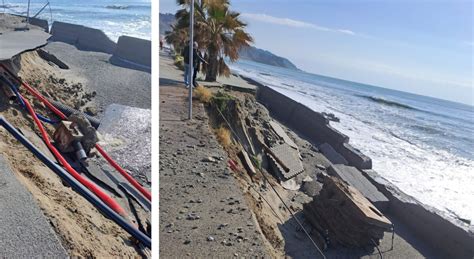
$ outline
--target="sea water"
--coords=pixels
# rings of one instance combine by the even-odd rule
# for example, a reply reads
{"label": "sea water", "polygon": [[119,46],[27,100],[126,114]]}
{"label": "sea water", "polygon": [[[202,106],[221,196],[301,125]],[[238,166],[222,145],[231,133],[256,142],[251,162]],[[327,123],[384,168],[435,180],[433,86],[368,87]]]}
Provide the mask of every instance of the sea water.
{"label": "sea water", "polygon": [[425,204],[437,208],[458,218],[474,221],[474,107],[468,105],[352,82],[308,73],[269,66],[248,61],[240,61],[231,65],[233,71],[261,82],[319,112],[334,113],[341,121],[329,123],[337,129],[350,137],[350,144],[372,158],[373,169],[403,191]]}
{"label": "sea water", "polygon": [[[96,28],[104,31],[113,41],[117,41],[120,36],[124,35],[147,39],[151,39],[151,1],[138,0],[134,1],[94,0],[71,1],[65,0],[50,0],[51,11],[47,6],[37,18],[48,20],[51,26],[51,21],[58,21],[83,25],[89,27]],[[0,12],[4,12],[15,14],[26,15],[28,0],[3,0],[5,8],[1,7]],[[31,0],[30,9],[30,16],[34,16],[47,2],[47,0]]]}

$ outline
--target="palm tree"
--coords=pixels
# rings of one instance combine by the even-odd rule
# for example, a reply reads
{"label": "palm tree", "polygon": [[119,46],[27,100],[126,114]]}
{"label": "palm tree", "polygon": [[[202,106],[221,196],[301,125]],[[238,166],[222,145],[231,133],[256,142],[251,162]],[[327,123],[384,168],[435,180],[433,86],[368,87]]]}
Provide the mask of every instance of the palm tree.
{"label": "palm tree", "polygon": [[[202,0],[198,3],[195,3],[195,39],[201,47],[205,45],[206,51],[206,58],[209,64],[204,67],[206,75],[205,81],[215,81],[218,75],[230,76],[230,70],[223,58],[228,57],[231,62],[235,62],[239,57],[239,51],[241,47],[248,46],[253,40],[251,36],[244,30],[247,24],[240,20],[240,13],[229,10],[230,4],[229,0]],[[177,3],[183,8],[176,12],[175,16],[177,20],[175,29],[189,29],[189,10],[190,0],[177,0]]]}
{"label": "palm tree", "polygon": [[171,31],[166,31],[165,34],[165,38],[166,42],[174,47],[175,53],[181,53],[189,37],[188,35],[188,31],[182,28],[180,29],[176,28],[176,25],[171,25]]}

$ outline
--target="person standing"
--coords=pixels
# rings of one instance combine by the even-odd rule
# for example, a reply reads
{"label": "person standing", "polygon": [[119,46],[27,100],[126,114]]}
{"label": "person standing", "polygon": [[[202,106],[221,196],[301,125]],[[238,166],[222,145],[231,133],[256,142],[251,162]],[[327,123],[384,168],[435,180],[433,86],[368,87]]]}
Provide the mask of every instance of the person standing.
{"label": "person standing", "polygon": [[193,61],[194,65],[193,64],[194,69],[193,78],[193,86],[196,87],[198,86],[196,79],[197,73],[199,72],[200,68],[200,64],[203,63],[208,64],[206,60],[202,57],[201,53],[198,49],[198,45],[197,42],[194,42],[194,50],[195,52]]}
{"label": "person standing", "polygon": [[[199,70],[199,66],[200,62],[207,63],[201,56],[198,50],[198,43],[194,41],[193,46],[193,59],[194,73],[192,81],[194,88],[196,85],[195,79],[196,77],[197,71]],[[184,82],[187,89],[190,86],[191,82],[189,82],[189,75],[190,71],[189,64],[189,45],[187,45],[183,50],[182,55],[184,59],[184,69],[185,67],[184,76]]]}

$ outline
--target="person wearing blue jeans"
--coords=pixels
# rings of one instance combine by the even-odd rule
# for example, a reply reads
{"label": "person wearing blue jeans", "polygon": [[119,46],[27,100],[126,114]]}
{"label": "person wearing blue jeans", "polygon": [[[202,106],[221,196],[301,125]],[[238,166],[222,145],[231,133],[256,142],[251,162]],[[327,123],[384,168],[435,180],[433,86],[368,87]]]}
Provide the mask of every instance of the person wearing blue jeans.
{"label": "person wearing blue jeans", "polygon": [[184,83],[186,87],[189,87],[189,71],[190,71],[189,67],[189,63],[184,63]]}
{"label": "person wearing blue jeans", "polygon": [[193,46],[193,60],[194,74],[193,79],[190,80],[189,76],[190,72],[189,61],[189,45],[186,46],[183,50],[182,55],[184,59],[184,82],[186,87],[189,87],[192,83],[193,87],[197,85],[195,81],[196,75],[199,70],[199,66],[201,62],[207,64],[207,62],[203,59],[199,53],[198,48],[198,43],[194,41]]}

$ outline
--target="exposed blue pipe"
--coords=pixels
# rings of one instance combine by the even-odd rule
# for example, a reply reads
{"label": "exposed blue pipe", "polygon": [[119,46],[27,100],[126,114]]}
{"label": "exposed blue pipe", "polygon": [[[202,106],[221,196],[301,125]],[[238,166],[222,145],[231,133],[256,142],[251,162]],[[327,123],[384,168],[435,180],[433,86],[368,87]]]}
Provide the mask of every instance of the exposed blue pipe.
{"label": "exposed blue pipe", "polygon": [[[13,83],[12,83],[6,78],[4,76],[0,76],[0,80],[8,85],[15,94],[17,97],[17,98],[24,109],[26,109],[26,106],[21,97],[18,91],[18,90]],[[42,121],[53,125],[58,123],[61,121],[54,121],[41,115],[41,114],[36,113],[37,117]]]}
{"label": "exposed blue pipe", "polygon": [[40,151],[12,125],[2,116],[0,116],[0,125],[2,126],[19,141],[26,147],[49,168],[65,181],[70,186],[77,192],[85,198],[91,203],[100,211],[116,223],[131,235],[142,243],[147,247],[151,249],[151,239],[110,208],[85,187],[69,174],[61,167],[47,157]]}

